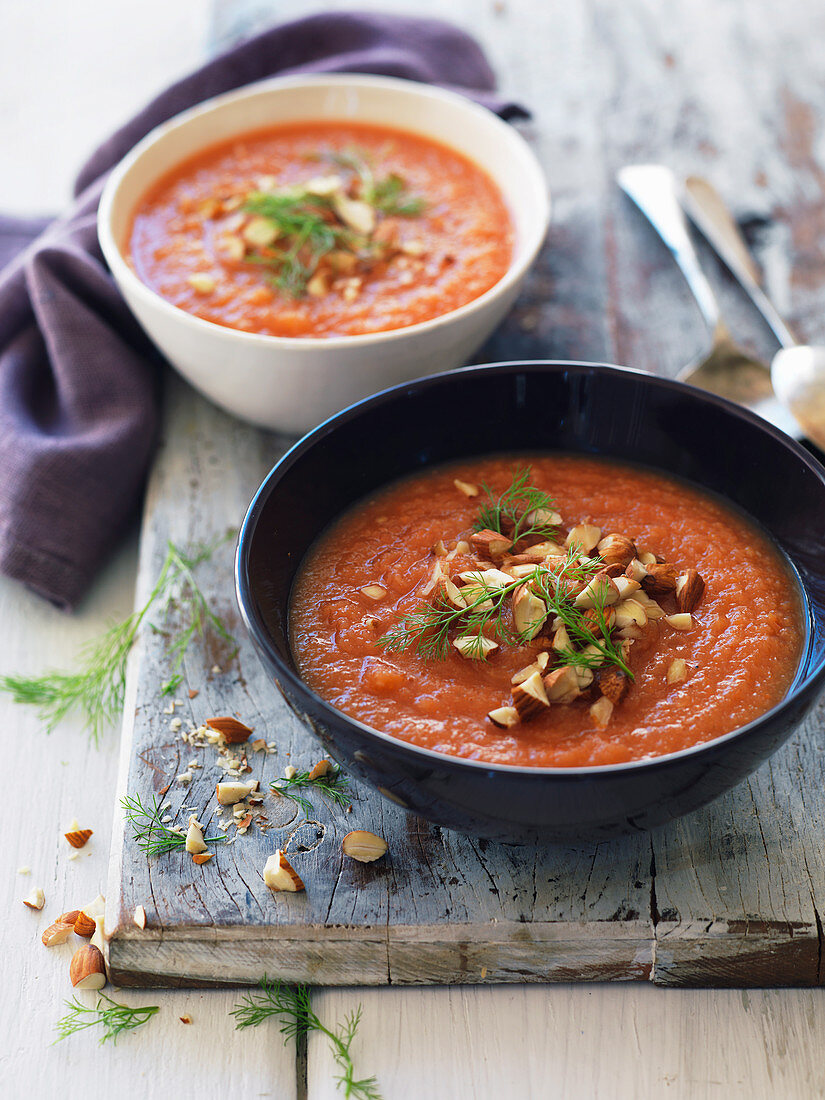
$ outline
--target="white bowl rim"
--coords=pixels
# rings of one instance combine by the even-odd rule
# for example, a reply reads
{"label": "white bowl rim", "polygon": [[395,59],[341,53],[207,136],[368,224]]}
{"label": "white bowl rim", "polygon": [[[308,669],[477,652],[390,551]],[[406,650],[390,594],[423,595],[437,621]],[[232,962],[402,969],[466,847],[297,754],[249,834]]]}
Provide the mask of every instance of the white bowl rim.
{"label": "white bowl rim", "polygon": [[[172,117],[151,130],[112,170],[103,188],[98,210],[98,234],[102,252],[116,281],[126,281],[130,289],[144,304],[199,330],[260,347],[277,347],[291,351],[354,348],[434,330],[483,309],[486,304],[503,294],[523,277],[534,261],[546,236],[550,219],[550,196],[546,179],[534,152],[518,131],[490,110],[457,93],[437,86],[394,77],[355,73],[276,76],[251,83],[213,97]],[[512,262],[503,276],[480,296],[451,311],[412,325],[369,333],[323,337],[310,336],[286,337],[250,332],[200,318],[170,302],[141,280],[127,263],[112,231],[111,220],[117,193],[128,172],[156,142],[168,132],[186,126],[194,119],[235,101],[251,98],[260,93],[296,85],[318,87],[339,86],[385,88],[427,99],[450,103],[478,116],[482,116],[520,151],[533,175],[540,204],[535,221],[535,231],[518,262]],[[428,136],[425,130],[414,131],[404,127],[405,132]]]}

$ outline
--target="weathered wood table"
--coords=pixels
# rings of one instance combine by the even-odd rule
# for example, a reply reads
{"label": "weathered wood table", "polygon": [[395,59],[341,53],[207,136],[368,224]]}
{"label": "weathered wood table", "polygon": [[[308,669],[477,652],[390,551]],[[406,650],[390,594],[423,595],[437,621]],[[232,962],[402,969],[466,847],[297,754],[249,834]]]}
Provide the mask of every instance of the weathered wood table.
{"label": "weathered wood table", "polygon": [[[648,227],[612,184],[620,164],[654,159],[711,178],[739,214],[768,273],[770,289],[805,339],[823,339],[825,227],[817,46],[825,29],[825,14],[800,1],[777,10],[763,1],[740,7],[691,3],[483,4],[464,1],[451,12],[482,40],[507,88],[535,110],[527,131],[545,165],[554,199],[554,228],[522,300],[479,359],[565,357],[615,361],[671,374],[704,347],[706,335],[675,269]],[[357,801],[354,813],[392,830],[393,858],[373,911],[339,878],[317,902],[336,925],[385,923],[381,942],[353,956],[315,944],[319,983],[443,980],[478,983],[519,978],[651,978],[661,985],[819,984],[823,874],[821,708],[781,753],[727,798],[665,830],[592,848],[533,851],[499,849],[416,825],[396,844],[402,814]],[[378,1073],[385,1096],[600,1096],[713,1096],[823,1096],[825,1077],[815,1053],[825,1011],[821,991],[672,991],[639,982],[614,986],[558,985],[318,992],[312,1000],[328,1023],[361,1001],[365,1012],[356,1058],[365,1073]],[[84,1062],[82,1039],[41,1054],[65,981],[62,965],[35,1038],[6,999],[4,1025],[18,1044],[0,1057],[23,1095],[35,1072],[57,1083],[69,1065],[79,1066],[87,1096],[130,1087],[135,1074],[162,1057],[165,1071],[140,1080],[145,1096],[168,1095],[172,1080],[213,1096],[225,1087],[260,1092],[265,1071],[271,1095],[333,1096],[333,1069],[324,1042],[312,1039],[296,1074],[273,1029],[249,1067],[225,1017],[231,994],[119,994],[122,998],[163,1004],[163,1017],[121,1045],[116,1063],[106,1054]],[[273,905],[256,878],[262,849],[238,845],[217,869],[228,887],[222,899],[189,877],[174,896],[163,889],[168,878],[127,854],[129,874],[121,874],[117,833],[112,880],[124,885],[111,957],[124,974],[233,981],[278,958],[261,915]],[[169,428],[153,479],[141,548],[140,587],[150,579],[163,537],[196,538],[239,520],[239,509],[283,443],[236,424],[175,384],[170,388]],[[275,721],[279,753],[312,754],[289,719],[284,721],[247,648],[237,664],[205,678],[200,655],[185,670],[200,694],[183,716],[194,721],[243,692],[242,714],[262,730]],[[4,620],[14,624],[2,658],[32,667],[64,661],[78,630],[91,632],[124,588],[104,589],[78,628],[3,586]],[[131,686],[141,764],[124,739],[120,787],[173,775],[176,747],[151,679],[158,653],[149,641],[133,668]],[[97,847],[79,873],[96,861],[98,879],[114,784],[92,753],[83,757],[85,796],[97,806]],[[734,331],[762,354],[771,355],[771,340],[720,271],[709,263]],[[272,15],[267,5],[218,6],[209,24],[213,45]],[[48,743],[42,783],[54,782],[79,765],[67,731]],[[421,917],[425,960],[388,931],[400,907]],[[76,809],[82,788],[70,783],[67,793],[43,814],[47,840]],[[23,831],[17,862],[45,867],[54,846]],[[203,934],[217,924],[238,927],[239,905],[255,932],[247,954],[231,934]],[[527,927],[524,975],[512,968],[513,925]],[[176,1039],[168,1022],[192,1007],[199,1034]],[[208,580],[221,612],[233,613],[225,572]],[[29,973],[31,925],[15,919],[23,973]],[[136,902],[152,910],[145,938],[126,919]],[[63,896],[75,871],[60,868],[51,892]],[[21,733],[36,734],[33,716],[13,713]],[[267,778],[285,763],[280,754],[258,766]],[[487,931],[480,944],[460,928],[466,923]],[[294,16],[304,5],[287,1],[277,15]],[[321,815],[319,821],[333,834],[340,824]],[[321,872],[324,842],[311,852]],[[502,952],[485,963],[492,941]],[[428,0],[417,9],[443,14]]]}

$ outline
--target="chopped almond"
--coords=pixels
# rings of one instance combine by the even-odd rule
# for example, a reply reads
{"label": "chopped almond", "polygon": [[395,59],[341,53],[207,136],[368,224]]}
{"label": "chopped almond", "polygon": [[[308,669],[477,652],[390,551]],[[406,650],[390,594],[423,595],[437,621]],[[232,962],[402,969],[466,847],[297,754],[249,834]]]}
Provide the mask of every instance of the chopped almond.
{"label": "chopped almond", "polygon": [[521,683],[536,671],[540,672],[544,672],[549,661],[549,654],[546,652],[542,652],[537,655],[536,661],[513,674],[511,678],[511,684],[515,685]]}
{"label": "chopped almond", "polygon": [[522,683],[513,687],[513,705],[522,720],[526,719],[540,712],[550,705],[540,672],[536,671]]}
{"label": "chopped almond", "polygon": [[254,730],[231,716],[207,718],[205,725],[221,734],[227,743],[232,744],[245,742]]}
{"label": "chopped almond", "polygon": [[687,613],[678,613],[664,616],[664,621],[675,630],[684,631],[688,631],[692,629],[694,624],[691,614]]}
{"label": "chopped almond", "polygon": [[597,677],[598,687],[603,697],[607,697],[613,705],[617,704],[626,696],[629,686],[628,676],[621,669],[615,666],[600,669]]}
{"label": "chopped almond", "polygon": [[473,498],[479,495],[479,489],[477,485],[458,479],[454,479],[453,485],[468,498]]}
{"label": "chopped almond", "polygon": [[46,947],[50,947],[65,943],[74,930],[73,924],[57,921],[44,930],[41,936],[41,941]]}
{"label": "chopped almond", "polygon": [[510,539],[498,532],[490,529],[486,529],[473,533],[470,537],[470,545],[476,553],[487,560],[493,561],[499,558],[511,548],[512,544]]}
{"label": "chopped almond", "polygon": [[575,598],[574,603],[575,607],[582,609],[594,608],[597,604],[604,606],[609,606],[619,601],[619,590],[614,580],[603,571],[599,571]]}
{"label": "chopped almond", "polygon": [[635,557],[629,564],[625,571],[625,575],[629,578],[641,584],[644,578],[647,574],[647,568]]}
{"label": "chopped almond", "polygon": [[315,764],[309,772],[308,779],[311,781],[331,775],[334,769],[332,763],[328,759],[324,758]]}
{"label": "chopped almond", "polygon": [[687,676],[687,665],[685,660],[680,658],[675,658],[670,664],[667,671],[666,678],[668,684],[674,684],[685,680]]}
{"label": "chopped almond", "polygon": [[518,710],[513,706],[503,706],[488,712],[487,717],[494,725],[500,728],[511,728],[519,723],[520,717]]}
{"label": "chopped almond", "polygon": [[482,635],[465,635],[455,638],[452,644],[463,657],[474,660],[484,659],[492,652],[499,647],[497,642]]}
{"label": "chopped almond", "polygon": [[642,586],[649,596],[666,596],[675,592],[678,576],[676,566],[666,563],[662,564],[652,563],[646,566],[647,574],[642,582]]}
{"label": "chopped almond", "polygon": [[277,850],[267,860],[262,874],[266,885],[271,889],[276,891],[299,892],[305,889],[304,883],[281,850]]}
{"label": "chopped almond", "polygon": [[700,602],[704,592],[705,582],[696,569],[690,568],[677,578],[675,592],[678,612],[693,612]]}
{"label": "chopped almond", "polygon": [[581,553],[590,554],[597,546],[601,538],[601,528],[594,525],[586,524],[581,524],[571,529],[565,541],[565,546],[569,548],[574,545],[578,546]]}
{"label": "chopped almond", "polygon": [[607,696],[602,695],[589,709],[590,714],[597,726],[601,728],[606,728],[610,721],[612,714],[614,705]]}
{"label": "chopped almond", "polygon": [[382,586],[378,584],[370,584],[360,588],[361,593],[374,602],[380,602],[387,594],[387,590]]}
{"label": "chopped almond", "polygon": [[636,548],[632,541],[625,536],[613,533],[606,536],[599,541],[596,548],[598,554],[606,565],[613,564],[619,564],[624,570],[636,557]]}
{"label": "chopped almond", "polygon": [[575,668],[569,666],[564,666],[552,671],[544,677],[543,682],[550,703],[568,704],[574,701],[581,693]]}
{"label": "chopped almond", "polygon": [[535,637],[540,631],[547,617],[547,607],[543,600],[531,590],[529,586],[523,585],[513,591],[512,601],[513,619],[515,629],[521,639],[529,640]]}
{"label": "chopped almond", "polygon": [[205,864],[213,858],[214,853],[208,852],[201,852],[193,854],[193,862],[199,865]]}

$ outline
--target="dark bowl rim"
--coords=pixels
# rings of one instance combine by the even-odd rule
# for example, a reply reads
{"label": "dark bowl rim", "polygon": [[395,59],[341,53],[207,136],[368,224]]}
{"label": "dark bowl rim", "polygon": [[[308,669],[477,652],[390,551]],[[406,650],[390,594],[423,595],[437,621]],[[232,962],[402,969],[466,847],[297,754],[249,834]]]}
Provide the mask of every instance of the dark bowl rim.
{"label": "dark bowl rim", "polygon": [[368,739],[376,739],[399,751],[405,751],[427,763],[464,768],[479,772],[500,772],[525,778],[582,779],[620,775],[638,770],[653,771],[705,753],[711,755],[721,746],[745,736],[780,714],[825,676],[825,657],[801,679],[797,680],[778,704],[751,721],[713,739],[668,754],[611,764],[564,767],[519,765],[490,762],[450,755],[419,746],[374,728],[336,708],[309,688],[270,645],[267,632],[252,611],[251,588],[248,573],[248,558],[257,518],[272,490],[274,482],[311,448],[328,437],[339,426],[357,418],[364,410],[388,403],[411,390],[423,391],[457,376],[487,373],[510,374],[526,370],[571,370],[582,373],[638,375],[652,386],[682,394],[701,401],[754,426],[791,452],[825,486],[825,468],[800,444],[757,414],[724,398],[680,381],[665,378],[639,368],[581,360],[537,360],[511,360],[471,365],[426,376],[381,390],[332,415],[293,444],[269,471],[253,497],[239,529],[235,559],[235,592],[241,616],[249,635],[267,654],[285,680],[323,714],[328,724],[344,721]]}

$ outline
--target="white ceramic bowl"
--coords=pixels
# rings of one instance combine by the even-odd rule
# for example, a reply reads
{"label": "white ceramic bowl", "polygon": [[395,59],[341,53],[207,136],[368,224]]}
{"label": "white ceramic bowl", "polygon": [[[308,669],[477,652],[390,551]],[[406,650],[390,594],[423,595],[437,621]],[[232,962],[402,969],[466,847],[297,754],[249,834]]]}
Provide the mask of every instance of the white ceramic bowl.
{"label": "white ceramic bowl", "polygon": [[[535,156],[519,134],[491,112],[447,91],[403,80],[363,75],[331,75],[315,77],[274,78],[212,99],[156,128],[113,170],[103,192],[99,212],[99,235],[103,253],[126,301],[154,343],[189,382],[216,403],[259,426],[301,433],[353,402],[389,386],[466,363],[508,311],[545,237],[549,218],[547,184]],[[245,332],[202,320],[169,303],[142,283],[123,257],[132,212],[148,188],[174,166],[203,149],[243,132],[302,119],[351,120],[381,124],[421,134],[458,150],[484,169],[499,186],[515,226],[513,261],[503,278],[479,298],[447,314],[409,327],[372,334],[323,338],[286,338]]]}

